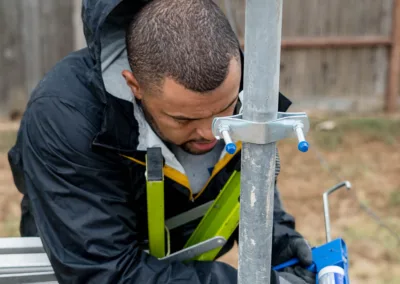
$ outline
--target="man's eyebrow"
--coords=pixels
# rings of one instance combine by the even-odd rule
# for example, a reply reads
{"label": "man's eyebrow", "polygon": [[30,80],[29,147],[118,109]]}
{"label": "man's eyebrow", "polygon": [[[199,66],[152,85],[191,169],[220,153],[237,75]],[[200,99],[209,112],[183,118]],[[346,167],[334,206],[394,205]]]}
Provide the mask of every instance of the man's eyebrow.
{"label": "man's eyebrow", "polygon": [[[204,119],[205,118],[195,118],[183,116],[178,115],[178,116],[171,115],[167,114],[169,116],[175,119],[180,120],[188,120],[188,121]],[[217,113],[219,113],[223,112],[233,105],[237,100],[239,96],[236,96],[234,100],[233,101],[229,103],[229,105],[222,110]]]}

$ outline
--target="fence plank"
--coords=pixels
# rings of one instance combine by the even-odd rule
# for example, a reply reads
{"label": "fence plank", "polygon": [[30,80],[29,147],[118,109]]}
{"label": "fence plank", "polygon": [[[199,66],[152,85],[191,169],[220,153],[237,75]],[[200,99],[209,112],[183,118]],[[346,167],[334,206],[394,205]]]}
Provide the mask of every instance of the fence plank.
{"label": "fence plank", "polygon": [[21,1],[22,27],[22,46],[24,55],[25,69],[25,83],[24,85],[27,98],[32,90],[41,78],[42,72],[41,49],[40,14],[39,0],[30,0],[28,1]]}
{"label": "fence plank", "polygon": [[20,3],[16,1],[0,0],[0,64],[1,68],[0,79],[0,112],[8,114],[14,108],[25,103],[24,98],[24,91],[21,87],[24,80],[24,63],[22,54],[20,26],[21,26]]}
{"label": "fence plank", "polygon": [[40,30],[42,41],[41,45],[43,49],[41,54],[42,68],[42,74],[48,71],[55,63],[74,49],[73,22],[72,24],[73,8],[73,3],[69,1],[40,0]]}
{"label": "fence plank", "polygon": [[393,7],[393,18],[394,20],[391,33],[392,33],[392,37],[393,43],[391,51],[391,57],[389,69],[388,84],[385,109],[389,112],[393,112],[397,110],[399,105],[400,85],[399,81],[400,81],[400,0],[395,0]]}
{"label": "fence plank", "polygon": [[0,0],[0,67],[0,116],[3,117],[16,112],[23,112],[32,89],[36,86],[45,73],[59,60],[68,53],[73,50],[73,37],[74,33],[72,23],[72,1],[38,0]]}
{"label": "fence plank", "polygon": [[[73,12],[73,24],[74,34],[73,32],[74,40],[74,49],[77,50],[85,47],[86,45],[86,40],[84,36],[83,28],[83,24],[81,18],[82,0],[73,0],[73,8],[72,6]],[[70,32],[67,29],[66,32]]]}
{"label": "fence plank", "polygon": [[[325,110],[370,110],[381,109],[383,104],[383,92],[386,75],[384,70],[388,60],[384,57],[387,52],[387,47],[379,47],[369,47],[345,48],[326,48],[317,51],[313,48],[301,50],[292,49],[288,50],[283,50],[282,55],[283,68],[281,78],[281,89],[295,99],[298,107],[321,108]],[[389,36],[388,25],[391,21],[388,6],[392,0],[385,0],[381,1],[369,0],[364,1],[361,8],[358,0],[345,0],[329,1],[323,5],[310,0],[305,1],[292,1],[284,3],[283,40],[289,36],[299,37],[304,36]],[[309,19],[305,25],[301,18]],[[303,5],[304,10],[298,5]],[[313,7],[318,4],[318,9]]]}

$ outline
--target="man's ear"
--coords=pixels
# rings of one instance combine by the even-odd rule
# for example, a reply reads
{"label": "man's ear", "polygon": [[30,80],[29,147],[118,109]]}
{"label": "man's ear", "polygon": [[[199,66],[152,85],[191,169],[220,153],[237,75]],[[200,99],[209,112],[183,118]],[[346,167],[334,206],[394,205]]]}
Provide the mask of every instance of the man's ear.
{"label": "man's ear", "polygon": [[142,98],[141,89],[139,84],[135,77],[134,77],[133,73],[127,70],[122,71],[122,75],[125,79],[128,86],[131,90],[136,99],[141,100]]}

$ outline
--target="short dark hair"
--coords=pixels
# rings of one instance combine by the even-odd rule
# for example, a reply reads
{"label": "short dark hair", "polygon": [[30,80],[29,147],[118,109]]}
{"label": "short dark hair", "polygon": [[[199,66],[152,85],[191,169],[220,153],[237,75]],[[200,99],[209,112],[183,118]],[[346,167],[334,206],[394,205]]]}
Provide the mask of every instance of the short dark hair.
{"label": "short dark hair", "polygon": [[134,75],[140,84],[151,87],[162,82],[166,77],[171,78],[186,88],[196,92],[206,92],[216,89],[226,79],[229,69],[230,62],[234,57],[240,64],[240,45],[236,36],[222,10],[211,0],[152,0],[143,7],[134,17],[128,27],[126,40],[129,64]]}

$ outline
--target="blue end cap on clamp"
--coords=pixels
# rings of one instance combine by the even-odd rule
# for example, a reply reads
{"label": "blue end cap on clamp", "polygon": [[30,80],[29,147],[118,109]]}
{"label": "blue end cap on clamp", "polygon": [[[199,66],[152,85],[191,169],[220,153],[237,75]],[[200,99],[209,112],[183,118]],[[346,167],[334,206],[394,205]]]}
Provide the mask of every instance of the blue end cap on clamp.
{"label": "blue end cap on clamp", "polygon": [[302,152],[307,152],[309,148],[309,143],[306,141],[301,141],[298,145],[298,150]]}
{"label": "blue end cap on clamp", "polygon": [[233,143],[229,143],[228,145],[227,143],[225,149],[227,153],[232,154],[234,154],[236,151],[236,145]]}

